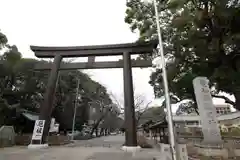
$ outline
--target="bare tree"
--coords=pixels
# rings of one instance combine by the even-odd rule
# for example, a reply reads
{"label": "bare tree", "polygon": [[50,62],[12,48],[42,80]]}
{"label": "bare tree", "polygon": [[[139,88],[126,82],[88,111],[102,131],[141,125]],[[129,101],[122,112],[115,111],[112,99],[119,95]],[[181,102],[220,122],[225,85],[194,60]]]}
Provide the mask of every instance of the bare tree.
{"label": "bare tree", "polygon": [[124,100],[122,99],[117,98],[117,96],[116,96],[111,92],[107,93],[109,94],[113,101],[117,106],[121,113],[123,113],[121,112],[125,109],[122,107],[124,104]]}
{"label": "bare tree", "polygon": [[148,109],[151,103],[152,102],[148,102],[148,104],[144,107],[146,108],[144,108],[139,111],[137,111],[135,116],[136,118],[136,124],[139,124],[140,119],[141,119],[144,114]]}
{"label": "bare tree", "polygon": [[[142,115],[146,112],[150,105],[152,101],[148,101],[146,98],[144,94],[139,94],[135,92],[134,93],[134,104],[135,110],[136,124],[138,124],[140,119],[141,119]],[[124,99],[118,98],[112,93],[110,93],[111,97],[115,103],[119,106],[117,107],[121,110],[121,114],[124,114]],[[120,96],[123,97],[125,96]]]}
{"label": "bare tree", "polygon": [[90,134],[92,135],[94,132],[94,131],[96,132],[96,136],[98,136],[98,129],[101,124],[105,123],[105,125],[103,126],[109,125],[109,127],[101,128],[102,129],[106,129],[110,128],[111,123],[107,122],[109,119],[108,120],[109,115],[115,116],[117,117],[120,113],[119,109],[117,108],[117,104],[111,103],[112,104],[107,104],[103,101],[105,100],[98,100],[96,101],[89,102],[89,104],[91,107],[90,118],[92,122],[92,129]]}
{"label": "bare tree", "polygon": [[91,122],[92,120],[92,129],[90,134],[92,135],[94,132],[95,130],[96,132],[96,136],[99,136],[97,135],[98,127],[102,122],[107,114],[111,109],[111,106],[104,103],[104,101],[96,100],[98,101],[93,101],[89,103],[89,104],[91,108],[90,117]]}

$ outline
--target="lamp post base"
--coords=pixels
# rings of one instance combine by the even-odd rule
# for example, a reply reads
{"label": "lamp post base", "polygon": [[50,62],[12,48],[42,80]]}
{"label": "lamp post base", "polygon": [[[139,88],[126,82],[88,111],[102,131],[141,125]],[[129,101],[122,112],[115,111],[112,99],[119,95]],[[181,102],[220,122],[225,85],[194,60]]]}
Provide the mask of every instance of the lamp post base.
{"label": "lamp post base", "polygon": [[28,149],[44,149],[49,147],[49,145],[47,144],[29,144],[28,147]]}
{"label": "lamp post base", "polygon": [[122,148],[121,149],[126,152],[130,152],[134,153],[141,150],[141,147],[139,146],[122,146]]}

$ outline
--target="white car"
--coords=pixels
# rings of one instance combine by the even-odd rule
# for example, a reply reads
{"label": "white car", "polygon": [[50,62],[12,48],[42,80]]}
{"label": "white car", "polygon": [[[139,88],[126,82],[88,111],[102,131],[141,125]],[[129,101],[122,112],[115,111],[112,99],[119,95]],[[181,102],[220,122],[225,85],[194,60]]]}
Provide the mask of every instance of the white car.
{"label": "white car", "polygon": [[113,133],[109,133],[112,135],[117,135],[117,132],[111,132]]}

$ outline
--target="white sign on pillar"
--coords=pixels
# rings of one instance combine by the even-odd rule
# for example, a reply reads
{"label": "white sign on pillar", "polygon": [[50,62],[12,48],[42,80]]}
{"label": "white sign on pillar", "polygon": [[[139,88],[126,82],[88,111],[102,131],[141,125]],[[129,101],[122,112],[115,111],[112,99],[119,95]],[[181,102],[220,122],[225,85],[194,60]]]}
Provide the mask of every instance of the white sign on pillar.
{"label": "white sign on pillar", "polygon": [[220,130],[218,126],[217,116],[216,115],[216,109],[213,104],[212,97],[210,91],[209,84],[208,86],[209,80],[205,77],[196,77],[193,81],[194,90],[198,107],[201,120],[203,136],[204,136],[204,142],[209,143],[220,143],[222,139],[221,137]]}
{"label": "white sign on pillar", "polygon": [[32,142],[33,140],[37,140],[41,141],[43,133],[44,128],[45,120],[37,120],[36,119],[35,124],[32,137]]}

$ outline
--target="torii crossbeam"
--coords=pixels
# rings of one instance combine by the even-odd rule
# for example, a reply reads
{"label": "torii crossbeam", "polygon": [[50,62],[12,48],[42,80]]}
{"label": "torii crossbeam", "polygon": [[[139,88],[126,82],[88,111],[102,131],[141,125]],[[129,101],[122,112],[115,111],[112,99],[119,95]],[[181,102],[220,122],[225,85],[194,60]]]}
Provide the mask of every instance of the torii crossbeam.
{"label": "torii crossbeam", "polygon": [[[121,60],[119,61],[113,61],[95,62],[86,62],[68,63],[61,63],[59,69],[62,70],[68,70],[85,69],[100,69],[117,68],[123,68],[123,61]],[[139,68],[139,67],[143,68],[152,67],[152,61],[148,60],[131,60],[132,68],[134,67]],[[51,68],[52,64],[50,63],[42,65],[42,63],[37,63],[39,64],[36,64],[34,69],[37,70],[51,70]]]}

